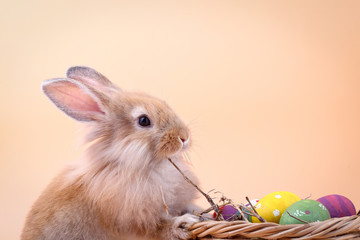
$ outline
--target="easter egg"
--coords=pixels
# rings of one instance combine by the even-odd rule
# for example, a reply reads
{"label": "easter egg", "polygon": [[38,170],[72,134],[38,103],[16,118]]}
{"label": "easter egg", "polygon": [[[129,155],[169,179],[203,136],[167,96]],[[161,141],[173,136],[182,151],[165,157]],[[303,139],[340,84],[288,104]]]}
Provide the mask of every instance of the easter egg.
{"label": "easter egg", "polygon": [[[220,214],[223,216],[224,220],[231,221],[238,219],[240,219],[240,214],[238,210],[234,207],[230,205],[226,205],[222,207],[220,207]],[[215,211],[213,217],[216,218],[217,216],[216,212]]]}
{"label": "easter egg", "polygon": [[[254,206],[261,200],[258,199],[252,199],[254,200],[250,200],[251,205]],[[248,203],[246,203],[245,206],[251,208],[250,204]]]}
{"label": "easter egg", "polygon": [[[324,205],[319,202],[314,200],[307,199],[305,200],[301,200],[297,202],[294,203],[286,209],[281,218],[279,223],[283,225],[288,224],[303,224],[307,222],[315,222],[322,221],[326,220],[330,218],[330,214],[329,212]],[[306,222],[299,221],[298,219],[305,221]]]}
{"label": "easter egg", "polygon": [[356,214],[356,210],[354,204],[347,198],[343,196],[335,194],[331,195],[327,195],[316,200],[323,204],[328,210],[330,214],[331,218],[349,216],[354,215]]}
{"label": "easter egg", "polygon": [[[279,223],[281,215],[290,205],[297,201],[301,200],[298,196],[290,192],[284,191],[277,191],[279,192],[274,192],[265,196],[256,204],[255,208],[259,215],[264,218],[267,222],[272,222]],[[255,223],[259,223],[260,222],[256,217],[252,216],[252,220],[251,221]]]}
{"label": "easter egg", "polygon": [[[251,215],[249,215],[249,211],[242,207],[241,209],[243,212],[245,217],[251,222],[252,220]],[[250,200],[251,205],[254,206],[259,202],[259,199],[252,199],[254,200]],[[249,203],[246,203],[245,206],[250,209],[252,209]]]}

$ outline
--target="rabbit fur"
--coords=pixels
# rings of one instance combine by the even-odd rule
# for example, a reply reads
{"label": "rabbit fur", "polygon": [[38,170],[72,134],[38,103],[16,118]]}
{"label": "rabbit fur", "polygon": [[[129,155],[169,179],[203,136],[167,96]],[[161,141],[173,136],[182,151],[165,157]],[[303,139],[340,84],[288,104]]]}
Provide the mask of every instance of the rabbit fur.
{"label": "rabbit fur", "polygon": [[[85,139],[89,146],[83,157],[77,162],[66,167],[47,187],[32,207],[27,217],[21,236],[21,240],[46,239],[72,240],[79,239],[91,240],[96,239],[106,240],[121,239],[166,239],[173,240],[190,238],[188,227],[200,219],[190,213],[197,208],[193,203],[198,193],[166,159],[170,157],[189,178],[198,182],[189,165],[183,158],[183,154],[190,146],[190,132],[188,128],[165,102],[144,93],[122,91],[100,73],[88,67],[77,66],[69,68],[66,78],[57,78],[44,81],[42,85],[43,91],[58,108],[74,119],[88,124],[91,130]],[[148,126],[141,126],[138,121],[142,117],[148,118]],[[168,213],[164,207],[164,201],[168,209]]]}

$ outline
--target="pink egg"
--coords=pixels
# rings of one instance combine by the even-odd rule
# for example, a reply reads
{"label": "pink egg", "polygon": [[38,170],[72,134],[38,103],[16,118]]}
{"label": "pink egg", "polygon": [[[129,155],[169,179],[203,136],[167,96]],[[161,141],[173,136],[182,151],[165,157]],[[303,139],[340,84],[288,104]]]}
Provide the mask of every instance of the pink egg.
{"label": "pink egg", "polygon": [[332,195],[328,195],[317,199],[317,201],[323,204],[328,210],[331,216],[331,218],[341,217],[354,215],[356,214],[356,210],[354,204],[347,198],[341,195],[333,194]]}

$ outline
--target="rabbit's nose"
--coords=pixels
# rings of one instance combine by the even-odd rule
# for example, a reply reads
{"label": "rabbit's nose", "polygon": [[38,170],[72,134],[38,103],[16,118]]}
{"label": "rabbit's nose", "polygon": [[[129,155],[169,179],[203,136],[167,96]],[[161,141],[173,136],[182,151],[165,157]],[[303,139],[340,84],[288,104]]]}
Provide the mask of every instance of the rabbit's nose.
{"label": "rabbit's nose", "polygon": [[181,142],[183,146],[183,147],[187,147],[188,143],[189,143],[190,137],[186,136],[180,136],[178,137]]}

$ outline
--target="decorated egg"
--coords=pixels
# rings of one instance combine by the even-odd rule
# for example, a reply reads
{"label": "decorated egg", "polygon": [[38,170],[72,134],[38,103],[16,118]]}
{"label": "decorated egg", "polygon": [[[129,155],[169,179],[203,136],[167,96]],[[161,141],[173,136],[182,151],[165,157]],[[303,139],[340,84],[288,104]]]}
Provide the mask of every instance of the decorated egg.
{"label": "decorated egg", "polygon": [[[261,200],[258,199],[252,199],[254,200],[250,200],[251,205],[254,206]],[[246,203],[245,206],[251,208],[250,204],[248,203]]]}
{"label": "decorated egg", "polygon": [[330,214],[331,218],[349,216],[354,215],[356,214],[356,210],[354,204],[347,198],[343,196],[335,194],[331,195],[327,195],[316,200],[323,204],[328,210]]}
{"label": "decorated egg", "polygon": [[283,225],[288,224],[302,224],[312,222],[324,221],[330,218],[330,214],[329,212],[324,205],[317,201],[308,199],[306,200],[302,200],[294,203],[289,207],[288,207],[282,215],[282,216],[279,223]]}
{"label": "decorated egg", "polygon": [[[265,196],[256,204],[255,208],[259,215],[264,218],[267,222],[272,222],[279,223],[281,215],[289,206],[298,201],[301,200],[298,196],[290,192],[284,191],[277,191],[279,192],[274,192]],[[256,217],[252,216],[252,220],[251,221],[255,223],[259,223],[260,222]]]}
{"label": "decorated egg", "polygon": [[[251,222],[252,220],[251,215],[247,214],[249,213],[248,210],[244,209],[246,208],[241,208],[241,209],[243,212],[245,217]],[[250,200],[250,202],[252,206],[256,206],[256,205],[259,201],[259,199],[252,199],[254,200]],[[252,209],[249,203],[248,203],[244,205],[250,209]]]}
{"label": "decorated egg", "polygon": [[[240,214],[238,210],[234,207],[230,205],[226,205],[222,207],[220,207],[220,214],[223,216],[224,220],[231,221],[238,219],[240,219]],[[216,212],[214,212],[213,217],[216,218],[217,216]]]}

